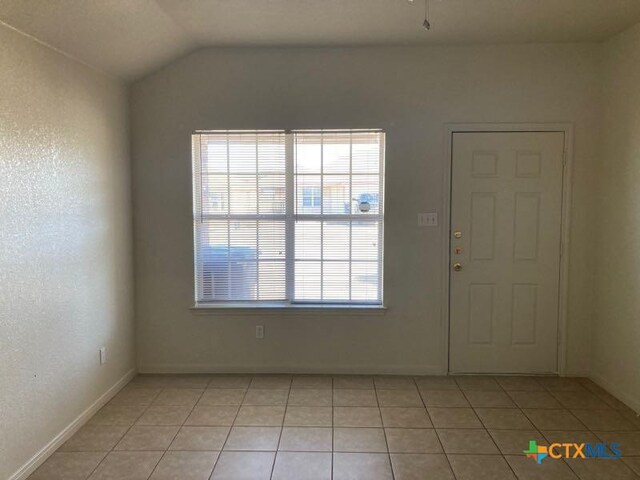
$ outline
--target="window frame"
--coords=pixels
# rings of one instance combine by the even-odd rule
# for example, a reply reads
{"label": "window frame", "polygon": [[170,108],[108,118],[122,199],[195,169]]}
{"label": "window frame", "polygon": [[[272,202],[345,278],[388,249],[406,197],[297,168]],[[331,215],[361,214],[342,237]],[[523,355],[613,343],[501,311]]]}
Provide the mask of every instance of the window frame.
{"label": "window frame", "polygon": [[[381,129],[331,129],[309,130],[230,130],[197,130],[192,133],[192,184],[193,256],[193,282],[194,302],[190,309],[196,313],[200,312],[219,311],[227,314],[231,312],[242,314],[279,310],[288,310],[296,314],[312,313],[318,309],[331,311],[338,314],[346,313],[355,314],[382,314],[386,311],[384,291],[384,257],[385,176],[386,132]],[[283,133],[285,140],[285,215],[266,215],[284,220],[285,230],[285,300],[223,300],[199,301],[197,257],[198,253],[196,201],[202,206],[202,188],[197,188],[197,181],[201,178],[200,139],[202,135],[213,134],[237,134],[251,133]],[[379,213],[363,216],[352,212],[348,214],[303,214],[296,212],[296,187],[295,154],[296,134],[367,133],[380,133],[379,162],[379,192],[377,196]],[[378,299],[374,301],[349,300],[325,302],[300,300],[295,300],[295,227],[298,220],[304,221],[320,220],[361,221],[365,219],[378,224],[378,242],[380,253],[378,263]],[[319,189],[319,206],[314,200],[316,194],[312,194],[312,207],[321,207],[323,202],[322,183]],[[258,221],[262,215],[258,212],[254,215],[244,215]],[[227,214],[226,216],[230,221],[234,214]],[[348,176],[352,178],[353,174],[350,167]],[[350,269],[353,261],[350,256],[349,263]],[[348,200],[353,204],[355,197]]]}

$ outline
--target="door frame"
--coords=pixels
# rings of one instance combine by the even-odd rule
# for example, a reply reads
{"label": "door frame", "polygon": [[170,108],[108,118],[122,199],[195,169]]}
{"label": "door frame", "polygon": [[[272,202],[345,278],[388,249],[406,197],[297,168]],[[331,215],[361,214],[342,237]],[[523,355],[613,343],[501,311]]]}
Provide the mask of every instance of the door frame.
{"label": "door frame", "polygon": [[564,134],[563,173],[562,188],[560,257],[557,356],[557,374],[564,375],[567,367],[566,349],[567,345],[567,300],[568,288],[572,187],[574,125],[568,121],[557,123],[448,123],[444,125],[444,137],[442,237],[443,252],[442,277],[442,322],[443,364],[445,368],[445,374],[450,374],[450,325],[451,229],[452,160],[453,133],[482,133],[493,132],[497,133],[520,132],[560,132]]}

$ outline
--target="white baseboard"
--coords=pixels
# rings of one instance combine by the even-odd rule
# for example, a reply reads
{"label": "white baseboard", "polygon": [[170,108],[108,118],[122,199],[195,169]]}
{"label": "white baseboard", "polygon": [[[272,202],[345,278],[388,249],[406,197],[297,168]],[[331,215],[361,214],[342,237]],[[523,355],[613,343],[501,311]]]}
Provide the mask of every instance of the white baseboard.
{"label": "white baseboard", "polygon": [[339,374],[396,375],[447,375],[440,367],[432,366],[427,367],[407,366],[362,366],[328,365],[228,365],[192,364],[143,364],[138,366],[138,373],[159,374],[216,374],[220,373],[239,374]]}
{"label": "white baseboard", "polygon": [[589,377],[597,384],[606,390],[611,394],[620,400],[637,413],[640,413],[640,399],[629,392],[626,388],[606,379],[602,375],[592,373]]}
{"label": "white baseboard", "polygon": [[125,386],[131,381],[136,374],[136,370],[133,369],[128,372],[111,387],[57,435],[44,447],[38,452],[24,465],[7,480],[24,480],[52,455],[55,451],[75,433],[101,408]]}

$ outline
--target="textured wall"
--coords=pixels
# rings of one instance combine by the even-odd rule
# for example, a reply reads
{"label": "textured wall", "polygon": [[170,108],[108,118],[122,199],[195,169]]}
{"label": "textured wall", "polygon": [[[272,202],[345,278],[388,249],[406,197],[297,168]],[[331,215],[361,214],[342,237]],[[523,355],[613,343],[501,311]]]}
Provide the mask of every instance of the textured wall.
{"label": "textured wall", "polygon": [[[137,351],[139,368],[149,371],[243,370],[269,371],[444,372],[441,312],[442,258],[446,253],[439,228],[417,228],[416,213],[434,210],[442,212],[443,172],[443,125],[447,122],[575,122],[574,212],[573,216],[569,303],[568,368],[573,373],[587,372],[592,301],[592,171],[598,148],[600,49],[596,44],[473,47],[301,49],[207,49],[194,53],[133,84],[131,95],[136,265]],[[232,315],[227,311],[199,317],[188,310],[193,302],[190,133],[196,129],[380,127],[387,131],[385,266],[385,299],[387,315],[370,317],[356,314],[306,315],[291,313]],[[259,322],[266,326],[265,340],[254,339],[254,326]]]}
{"label": "textured wall", "polygon": [[[130,203],[126,90],[119,84],[7,28],[0,25],[0,210],[0,479],[7,479],[134,366],[132,298]],[[100,367],[98,349],[104,345],[108,348],[109,363]]]}
{"label": "textured wall", "polygon": [[592,367],[594,377],[640,412],[640,298],[637,294],[640,290],[640,173],[640,24],[612,39],[605,44],[604,85],[604,132],[603,153],[599,171],[597,273],[597,314],[594,324],[594,351]]}

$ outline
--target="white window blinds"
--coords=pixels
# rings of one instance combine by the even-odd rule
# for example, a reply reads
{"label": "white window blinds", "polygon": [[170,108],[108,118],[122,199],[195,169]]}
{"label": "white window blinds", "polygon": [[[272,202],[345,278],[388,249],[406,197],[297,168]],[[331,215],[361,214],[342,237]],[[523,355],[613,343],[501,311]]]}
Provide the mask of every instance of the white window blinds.
{"label": "white window blinds", "polygon": [[384,157],[384,134],[379,131],[278,131],[216,131],[193,134],[194,223],[196,304],[221,302],[273,302],[382,304]]}

